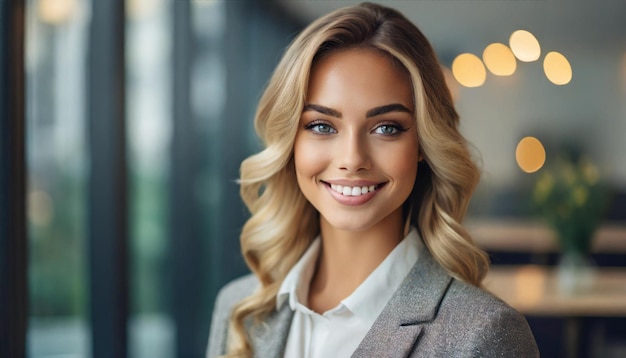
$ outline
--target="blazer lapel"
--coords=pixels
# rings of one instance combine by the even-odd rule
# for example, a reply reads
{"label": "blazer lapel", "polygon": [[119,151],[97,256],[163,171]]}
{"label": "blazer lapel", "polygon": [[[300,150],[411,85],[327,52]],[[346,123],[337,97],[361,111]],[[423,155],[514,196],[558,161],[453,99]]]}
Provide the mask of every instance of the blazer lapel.
{"label": "blazer lapel", "polygon": [[390,300],[352,356],[353,358],[362,357],[382,356],[389,357],[406,357],[411,353],[422,331],[424,323],[432,321],[435,317],[441,301],[452,280],[450,276],[432,257],[425,247],[421,251],[417,262]]}
{"label": "blazer lapel", "polygon": [[254,349],[254,357],[264,358],[275,357],[283,357],[285,346],[288,336],[289,330],[293,316],[293,311],[291,310],[287,301],[285,301],[279,310],[271,315],[262,323],[252,326],[249,331]]}

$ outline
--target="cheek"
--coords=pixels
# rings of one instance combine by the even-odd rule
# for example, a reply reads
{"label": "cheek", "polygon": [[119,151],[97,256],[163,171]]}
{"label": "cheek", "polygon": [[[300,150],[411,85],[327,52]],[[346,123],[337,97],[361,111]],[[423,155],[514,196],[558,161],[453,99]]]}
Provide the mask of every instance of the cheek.
{"label": "cheek", "polygon": [[309,179],[323,171],[326,167],[328,150],[323,150],[323,146],[318,142],[305,139],[297,136],[294,145],[294,161],[296,173],[299,181]]}
{"label": "cheek", "polygon": [[412,184],[415,179],[417,171],[417,157],[413,158],[407,155],[406,157],[388,161],[389,172],[393,174],[398,180]]}
{"label": "cheek", "polygon": [[386,153],[385,158],[381,158],[380,162],[385,166],[385,171],[395,178],[396,181],[400,182],[402,186],[406,186],[409,191],[412,189],[417,173],[419,157],[418,151],[419,149],[416,143],[411,142],[410,144],[400,146],[392,151]]}

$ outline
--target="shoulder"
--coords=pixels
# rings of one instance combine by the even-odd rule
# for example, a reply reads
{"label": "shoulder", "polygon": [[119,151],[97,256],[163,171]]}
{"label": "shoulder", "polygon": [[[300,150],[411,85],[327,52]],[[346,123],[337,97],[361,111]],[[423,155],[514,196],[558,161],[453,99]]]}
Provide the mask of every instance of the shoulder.
{"label": "shoulder", "polygon": [[258,286],[258,281],[254,275],[250,274],[234,280],[227,284],[221,289],[216,297],[211,324],[207,352],[207,357],[216,357],[225,354],[229,323],[233,308],[238,303],[245,298],[249,296],[255,291]]}
{"label": "shoulder", "polygon": [[464,352],[463,356],[500,357],[535,357],[539,355],[534,337],[524,316],[504,302],[490,293],[480,288],[458,280],[453,279],[448,290],[441,302],[435,323],[439,321],[443,325],[439,326],[446,331],[447,340],[453,340],[457,349]]}
{"label": "shoulder", "polygon": [[482,309],[489,310],[493,309],[502,310],[511,310],[516,311],[503,301],[484,289],[456,279],[453,279],[447,292],[444,298],[448,305],[463,302],[468,306],[471,306],[474,310],[478,309],[477,315],[478,314],[486,313]]}
{"label": "shoulder", "polygon": [[475,326],[491,326],[495,321],[499,321],[504,326],[496,328],[515,330],[528,327],[524,316],[499,298],[481,288],[455,279],[453,279],[449,289],[442,301],[439,314],[462,314],[461,319],[467,324],[471,324]]}
{"label": "shoulder", "polygon": [[249,296],[258,288],[259,283],[257,278],[252,274],[248,274],[232,281],[225,285],[219,292],[216,299],[216,308],[219,306],[232,306]]}

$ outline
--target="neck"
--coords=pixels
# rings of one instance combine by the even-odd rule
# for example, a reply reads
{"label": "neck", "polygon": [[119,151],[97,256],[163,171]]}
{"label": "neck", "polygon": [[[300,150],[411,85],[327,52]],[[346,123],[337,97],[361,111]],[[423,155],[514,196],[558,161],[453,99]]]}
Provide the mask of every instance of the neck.
{"label": "neck", "polygon": [[340,230],[335,228],[322,218],[320,222],[322,245],[317,267],[311,282],[309,293],[309,308],[317,312],[324,312],[333,308],[352,293],[380,264],[404,237],[404,227],[400,208],[398,212],[389,216],[371,228],[359,232]]}

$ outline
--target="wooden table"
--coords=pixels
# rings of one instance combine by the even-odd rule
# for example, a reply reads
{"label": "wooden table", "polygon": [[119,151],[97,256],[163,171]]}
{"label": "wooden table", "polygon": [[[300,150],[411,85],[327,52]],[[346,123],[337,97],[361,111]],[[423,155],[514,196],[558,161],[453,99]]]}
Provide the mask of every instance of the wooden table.
{"label": "wooden table", "polygon": [[527,265],[523,266],[493,266],[483,283],[486,288],[525,315],[529,315],[564,318],[566,323],[564,342],[569,357],[577,357],[580,338],[580,318],[587,317],[608,317],[619,316],[626,317],[626,268],[595,268],[586,286],[577,292],[569,293],[562,291],[559,287],[556,270],[545,266]]}
{"label": "wooden table", "polygon": [[610,316],[626,316],[626,268],[594,268],[587,286],[574,293],[563,292],[559,288],[555,269],[542,266],[526,265],[518,266],[493,267],[484,281],[485,287],[490,291],[524,314],[548,316],[576,316],[580,317],[589,316],[597,317]]}
{"label": "wooden table", "polygon": [[[554,232],[544,224],[538,221],[516,220],[499,220],[475,219],[468,220],[465,224],[477,245],[483,249],[489,251],[540,253],[548,253],[560,251]],[[593,239],[592,253],[619,253],[626,254],[626,224],[620,222],[604,224],[597,230]]]}

